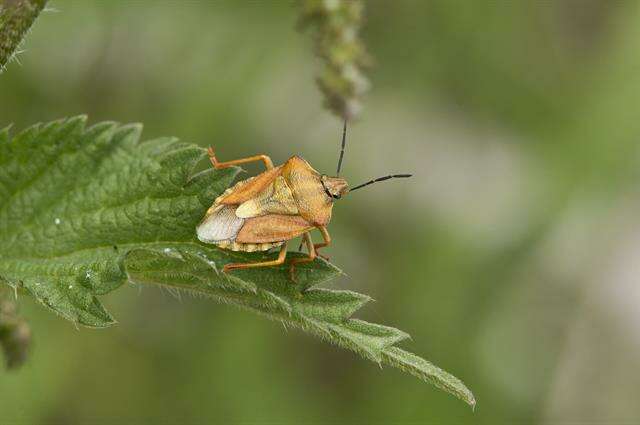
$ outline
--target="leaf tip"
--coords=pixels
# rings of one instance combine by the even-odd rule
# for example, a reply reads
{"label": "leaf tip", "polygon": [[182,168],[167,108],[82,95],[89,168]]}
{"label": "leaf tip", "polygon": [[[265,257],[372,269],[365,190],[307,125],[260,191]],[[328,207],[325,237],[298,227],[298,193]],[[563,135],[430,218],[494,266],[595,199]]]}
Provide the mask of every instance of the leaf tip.
{"label": "leaf tip", "polygon": [[118,132],[120,132],[125,133],[131,137],[136,137],[134,138],[139,139],[144,127],[142,123],[129,123],[121,126],[118,130]]}
{"label": "leaf tip", "polygon": [[68,118],[68,121],[79,121],[86,122],[88,119],[88,115],[86,114],[79,114],[75,116],[73,116]]}
{"label": "leaf tip", "polygon": [[100,321],[93,321],[89,322],[84,320],[74,321],[73,322],[76,327],[80,323],[82,326],[94,329],[104,329],[118,324],[118,321],[110,315],[108,317],[100,318]]}
{"label": "leaf tip", "polygon": [[83,114],[71,117],[64,119],[59,120],[59,123],[63,125],[68,125],[71,127],[79,127],[84,128],[85,125],[88,120],[88,115],[84,114]]}
{"label": "leaf tip", "polygon": [[11,123],[0,129],[0,141],[8,140],[9,138],[10,132],[13,126],[13,123]]}
{"label": "leaf tip", "polygon": [[140,138],[143,128],[142,124],[138,123],[133,123],[131,124],[126,124],[115,128],[111,134],[111,143],[118,145],[131,147],[137,145],[139,142]]}

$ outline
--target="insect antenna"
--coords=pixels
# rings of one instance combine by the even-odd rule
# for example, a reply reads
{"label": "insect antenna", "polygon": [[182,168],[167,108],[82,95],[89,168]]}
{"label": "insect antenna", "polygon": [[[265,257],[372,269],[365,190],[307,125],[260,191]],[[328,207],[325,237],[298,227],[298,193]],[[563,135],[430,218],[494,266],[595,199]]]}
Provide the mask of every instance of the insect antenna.
{"label": "insect antenna", "polygon": [[393,175],[389,175],[382,177],[381,177],[374,179],[350,189],[350,191],[353,191],[364,187],[372,184],[378,182],[394,178],[407,178],[413,176],[410,174],[395,174]]}
{"label": "insect antenna", "polygon": [[342,140],[341,145],[341,149],[339,157],[336,176],[339,176],[342,164],[344,154],[346,138],[347,121],[345,120],[343,128]]}

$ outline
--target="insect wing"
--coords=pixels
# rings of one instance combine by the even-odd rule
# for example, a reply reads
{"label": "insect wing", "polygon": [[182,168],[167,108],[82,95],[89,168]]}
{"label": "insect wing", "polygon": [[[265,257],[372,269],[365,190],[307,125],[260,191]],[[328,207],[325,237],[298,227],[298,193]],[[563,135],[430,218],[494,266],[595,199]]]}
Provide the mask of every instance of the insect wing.
{"label": "insect wing", "polygon": [[270,214],[257,217],[246,219],[235,240],[240,243],[257,243],[278,242],[292,239],[314,228],[314,226],[299,215]]}
{"label": "insect wing", "polygon": [[242,203],[236,211],[236,215],[241,218],[250,218],[270,214],[277,214],[294,215],[298,214],[298,209],[291,190],[282,176],[277,176],[273,182],[254,197]]}
{"label": "insect wing", "polygon": [[276,178],[282,173],[282,166],[280,166],[264,172],[250,179],[238,183],[229,194],[221,198],[218,202],[222,204],[232,205],[233,204],[240,204],[256,196],[266,188],[271,185]]}
{"label": "insect wing", "polygon": [[210,210],[196,229],[198,239],[203,242],[208,243],[213,243],[225,240],[234,240],[246,220],[240,218],[235,214],[236,206],[219,205]]}

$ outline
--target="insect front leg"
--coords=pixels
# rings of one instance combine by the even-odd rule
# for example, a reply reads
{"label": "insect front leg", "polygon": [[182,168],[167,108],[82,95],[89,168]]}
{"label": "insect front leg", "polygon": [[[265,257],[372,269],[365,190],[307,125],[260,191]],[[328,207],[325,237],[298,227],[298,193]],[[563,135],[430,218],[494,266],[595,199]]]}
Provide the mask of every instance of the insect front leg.
{"label": "insect front leg", "polygon": [[259,161],[263,161],[267,170],[274,168],[272,161],[269,156],[262,154],[230,161],[223,162],[219,162],[216,157],[215,153],[212,147],[209,147],[207,152],[210,160],[212,164],[215,169],[220,169],[229,167],[235,165],[252,162]]}
{"label": "insect front leg", "polygon": [[231,270],[238,269],[242,269],[258,267],[264,267],[280,265],[284,263],[285,261],[287,250],[287,241],[282,246],[277,259],[268,261],[261,262],[247,263],[235,263],[227,264],[224,266],[222,271],[226,273]]}
{"label": "insect front leg", "polygon": [[304,258],[296,258],[291,261],[289,271],[291,280],[295,283],[296,282],[295,275],[295,265],[297,264],[309,262],[313,261],[317,255],[314,244],[312,242],[311,237],[309,232],[305,232],[303,236],[303,241],[306,245],[308,250],[308,257]]}
{"label": "insect front leg", "polygon": [[330,245],[331,243],[331,238],[326,227],[327,226],[321,226],[317,227],[321,234],[323,238],[323,242],[322,243],[318,243],[313,245],[316,251],[317,255],[325,259],[325,260],[329,260],[329,257],[323,255],[318,252],[317,251],[318,249],[326,247]]}

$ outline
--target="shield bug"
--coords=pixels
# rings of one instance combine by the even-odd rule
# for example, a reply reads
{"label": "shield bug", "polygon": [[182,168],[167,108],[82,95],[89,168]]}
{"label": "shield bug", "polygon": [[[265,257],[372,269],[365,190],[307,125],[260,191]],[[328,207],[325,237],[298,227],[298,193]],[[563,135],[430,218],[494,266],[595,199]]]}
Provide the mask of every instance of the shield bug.
{"label": "shield bug", "polygon": [[[343,128],[341,147],[336,176],[332,177],[317,172],[307,161],[297,156],[292,156],[283,165],[275,166],[267,155],[258,155],[219,163],[213,149],[209,147],[208,154],[214,168],[218,169],[261,160],[267,169],[259,175],[240,181],[228,189],[214,201],[196,230],[200,241],[217,245],[221,248],[236,251],[255,252],[280,247],[279,256],[274,260],[249,263],[235,263],[224,265],[223,272],[238,269],[279,265],[285,263],[287,242],[301,235],[308,251],[308,257],[293,259],[290,263],[290,277],[295,281],[295,265],[312,261],[319,255],[318,250],[330,245],[331,239],[326,227],[330,221],[334,202],[348,193],[374,183],[393,178],[407,178],[411,174],[394,174],[374,179],[350,189],[345,179],[339,177],[345,148],[346,121]],[[320,232],[324,242],[314,244],[309,233],[315,228]]]}

